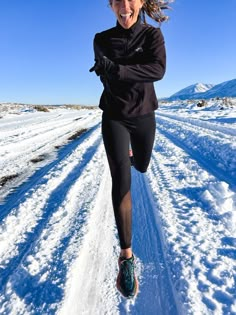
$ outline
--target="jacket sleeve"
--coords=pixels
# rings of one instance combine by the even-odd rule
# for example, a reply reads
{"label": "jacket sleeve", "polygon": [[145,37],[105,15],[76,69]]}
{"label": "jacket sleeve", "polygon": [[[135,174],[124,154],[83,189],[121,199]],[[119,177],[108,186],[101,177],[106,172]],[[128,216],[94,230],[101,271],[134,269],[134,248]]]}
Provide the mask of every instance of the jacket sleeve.
{"label": "jacket sleeve", "polygon": [[[105,51],[106,43],[102,42],[101,38],[100,33],[97,33],[94,38],[93,44],[94,52],[94,56],[95,62],[102,58],[106,55],[106,49]],[[109,84],[105,76],[104,75],[100,75],[99,77],[101,82],[105,88],[110,90]]]}
{"label": "jacket sleeve", "polygon": [[[105,55],[104,52],[98,42],[99,40],[99,33],[97,33],[94,38],[93,44],[94,52],[94,58],[95,62],[97,61]],[[98,76],[100,77],[100,81],[105,85],[106,84],[105,80],[106,81],[104,76]]]}
{"label": "jacket sleeve", "polygon": [[164,38],[160,29],[155,29],[153,28],[149,35],[150,36],[147,42],[148,46],[144,58],[144,62],[139,64],[129,65],[119,65],[119,80],[129,82],[152,82],[157,81],[162,79],[165,73],[166,67],[166,52],[165,47]]}
{"label": "jacket sleeve", "polygon": [[93,44],[95,60],[96,61],[106,55],[105,47],[104,43],[102,46],[101,40],[99,35],[101,34],[97,33],[94,38]]}

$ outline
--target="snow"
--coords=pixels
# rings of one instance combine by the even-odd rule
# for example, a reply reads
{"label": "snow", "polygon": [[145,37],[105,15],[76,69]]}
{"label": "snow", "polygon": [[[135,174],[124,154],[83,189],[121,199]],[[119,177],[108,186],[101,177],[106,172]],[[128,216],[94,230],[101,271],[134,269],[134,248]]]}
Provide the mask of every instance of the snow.
{"label": "snow", "polygon": [[236,97],[236,79],[231,80],[220,83],[216,85],[211,84],[197,83],[189,86],[179,91],[167,98],[166,99],[166,100],[171,101],[178,100],[199,99],[206,99],[224,97]]}
{"label": "snow", "polygon": [[151,163],[147,173],[142,175],[132,168],[133,230],[133,248],[136,258],[136,269],[140,284],[140,292],[135,300],[125,301],[116,290],[115,283],[118,270],[117,261],[119,253],[118,241],[111,201],[111,179],[101,137],[101,112],[97,109],[75,109],[60,107],[50,108],[49,112],[38,112],[32,106],[11,104],[0,105],[0,250],[0,314],[56,314],[60,315],[95,314],[209,314],[236,314],[236,153],[236,100],[232,99],[226,104],[224,100],[207,100],[207,106],[199,108],[196,101],[163,102],[156,113],[157,129]]}
{"label": "snow", "polygon": [[214,87],[214,85],[213,84],[197,83],[192,85],[191,85],[187,87],[172,95],[171,98],[176,97],[184,96],[185,95],[189,95],[197,93],[201,93],[205,92]]}

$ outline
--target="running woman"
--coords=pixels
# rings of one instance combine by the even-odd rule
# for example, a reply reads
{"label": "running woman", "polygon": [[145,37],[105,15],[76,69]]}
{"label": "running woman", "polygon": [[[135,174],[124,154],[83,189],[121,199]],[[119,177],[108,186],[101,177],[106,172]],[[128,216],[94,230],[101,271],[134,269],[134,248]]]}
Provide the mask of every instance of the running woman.
{"label": "running woman", "polygon": [[130,298],[136,295],[138,291],[138,282],[134,270],[134,258],[131,245],[132,233],[132,222],[131,181],[131,166],[129,150],[130,144],[133,152],[132,163],[137,170],[142,173],[146,172],[150,161],[155,135],[156,125],[154,112],[158,106],[153,83],[163,78],[166,66],[166,55],[164,41],[160,28],[156,28],[146,23],[146,14],[151,18],[160,23],[168,18],[161,11],[168,8],[168,3],[160,0],[109,0],[109,4],[117,19],[116,26],[95,35],[94,42],[95,63],[90,72],[94,71],[100,78],[104,87],[99,106],[103,110],[102,123],[102,134],[112,179],[112,197],[114,212],[121,248],[120,256],[118,260],[119,272],[117,279],[117,287],[123,296]]}

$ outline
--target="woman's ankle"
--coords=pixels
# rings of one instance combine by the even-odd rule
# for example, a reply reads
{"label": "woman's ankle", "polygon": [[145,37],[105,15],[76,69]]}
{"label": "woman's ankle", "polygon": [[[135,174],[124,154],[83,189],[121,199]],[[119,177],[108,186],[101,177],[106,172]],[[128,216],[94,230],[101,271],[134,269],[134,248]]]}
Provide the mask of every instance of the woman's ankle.
{"label": "woman's ankle", "polygon": [[132,249],[130,248],[126,248],[128,249],[121,249],[120,256],[121,257],[123,257],[127,259],[131,258],[133,254],[132,251]]}

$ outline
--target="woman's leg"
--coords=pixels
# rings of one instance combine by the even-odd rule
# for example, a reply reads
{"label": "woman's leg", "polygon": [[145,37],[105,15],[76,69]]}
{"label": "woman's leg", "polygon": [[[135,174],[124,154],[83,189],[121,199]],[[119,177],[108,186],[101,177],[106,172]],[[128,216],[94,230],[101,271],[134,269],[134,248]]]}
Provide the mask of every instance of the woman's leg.
{"label": "woman's leg", "polygon": [[128,152],[129,148],[130,136],[129,132],[125,126],[119,121],[110,119],[103,115],[102,124],[102,132],[104,144],[112,177],[112,198],[115,217],[121,248],[121,254],[128,258],[129,255],[132,255],[131,247],[132,227],[132,208],[130,188],[131,184],[131,178],[130,161]]}
{"label": "woman's leg", "polygon": [[134,125],[132,128],[130,136],[131,136],[131,143],[133,154],[133,163],[135,168],[142,173],[146,172],[147,169],[150,162],[153,145],[155,137],[156,126],[155,115],[154,113],[150,114],[151,115],[136,118],[134,121]]}

